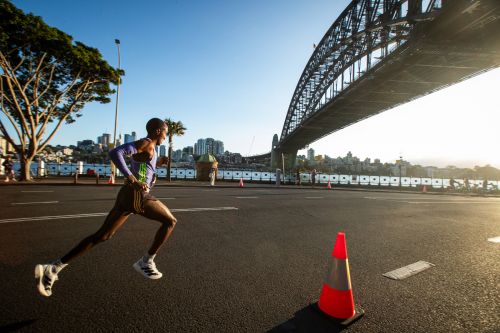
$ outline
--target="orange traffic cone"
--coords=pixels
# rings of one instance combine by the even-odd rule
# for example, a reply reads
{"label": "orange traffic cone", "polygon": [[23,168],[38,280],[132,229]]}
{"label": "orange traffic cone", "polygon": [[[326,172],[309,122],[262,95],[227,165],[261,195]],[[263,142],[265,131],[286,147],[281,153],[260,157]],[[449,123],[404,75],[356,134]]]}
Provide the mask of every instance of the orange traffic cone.
{"label": "orange traffic cone", "polygon": [[329,271],[324,283],[317,306],[321,312],[337,323],[346,326],[350,324],[364,315],[363,309],[356,309],[353,297],[350,276],[347,254],[345,237],[345,233],[339,232],[337,238],[332,254],[332,259]]}
{"label": "orange traffic cone", "polygon": [[115,182],[114,175],[115,174],[111,173],[108,181],[108,184],[114,184]]}
{"label": "orange traffic cone", "polygon": [[332,188],[330,180],[329,180],[327,185],[327,189],[331,189]]}
{"label": "orange traffic cone", "polygon": [[427,189],[426,185],[424,185],[422,191],[423,193],[427,193]]}
{"label": "orange traffic cone", "polygon": [[243,179],[241,178],[240,177],[239,186],[240,188],[244,187]]}

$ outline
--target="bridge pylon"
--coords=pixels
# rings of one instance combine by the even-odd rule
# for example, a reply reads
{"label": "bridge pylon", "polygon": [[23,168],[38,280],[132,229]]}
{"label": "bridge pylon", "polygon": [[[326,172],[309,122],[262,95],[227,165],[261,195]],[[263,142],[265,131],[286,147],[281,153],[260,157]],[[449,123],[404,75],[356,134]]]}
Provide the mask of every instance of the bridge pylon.
{"label": "bridge pylon", "polygon": [[284,166],[285,170],[289,170],[294,168],[296,164],[296,159],[298,150],[291,151],[287,151],[285,152],[277,148],[274,148],[271,152],[271,168],[275,169],[276,168],[283,169]]}

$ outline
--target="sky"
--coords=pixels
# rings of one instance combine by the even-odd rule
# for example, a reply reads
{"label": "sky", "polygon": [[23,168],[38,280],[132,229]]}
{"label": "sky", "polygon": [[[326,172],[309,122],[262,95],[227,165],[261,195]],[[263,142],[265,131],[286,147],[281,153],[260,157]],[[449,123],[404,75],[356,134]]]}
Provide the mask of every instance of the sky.
{"label": "sky", "polygon": [[[313,43],[317,44],[350,1],[333,0],[213,0],[209,1],[177,0],[139,2],[135,1],[98,0],[78,1],[49,0],[45,1],[13,0],[14,4],[23,10],[42,17],[46,23],[68,33],[76,40],[99,49],[105,60],[115,67],[119,64],[115,39],[120,39],[121,66],[126,73],[120,88],[118,133],[137,132],[139,136],[145,136],[145,122],[153,117],[181,120],[187,129],[185,136],[174,138],[174,149],[192,146],[200,138],[210,137],[224,142],[226,150],[246,156],[270,152],[273,134],[280,135],[291,98],[299,78],[313,51]],[[499,68],[375,116],[332,134],[309,145],[316,153],[332,157],[345,156],[349,151],[360,158],[379,158],[383,162],[393,162],[401,156],[413,164],[468,167],[488,164],[500,168],[500,155],[496,146],[500,141],[500,100],[497,96],[500,79]],[[104,105],[95,103],[86,106],[81,117],[74,124],[62,126],[50,144],[70,145],[84,139],[96,140],[103,133],[113,134],[115,117],[115,95],[112,102]]]}

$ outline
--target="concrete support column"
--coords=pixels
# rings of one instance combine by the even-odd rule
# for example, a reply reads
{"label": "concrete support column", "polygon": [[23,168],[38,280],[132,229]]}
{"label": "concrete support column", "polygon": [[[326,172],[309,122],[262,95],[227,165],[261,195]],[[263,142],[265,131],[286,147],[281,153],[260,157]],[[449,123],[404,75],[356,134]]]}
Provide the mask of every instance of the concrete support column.
{"label": "concrete support column", "polygon": [[274,168],[278,168],[282,169],[284,165],[285,170],[282,171],[284,171],[289,170],[295,167],[297,154],[298,150],[283,152],[281,150],[277,149],[273,149],[271,152],[271,168],[276,169]]}

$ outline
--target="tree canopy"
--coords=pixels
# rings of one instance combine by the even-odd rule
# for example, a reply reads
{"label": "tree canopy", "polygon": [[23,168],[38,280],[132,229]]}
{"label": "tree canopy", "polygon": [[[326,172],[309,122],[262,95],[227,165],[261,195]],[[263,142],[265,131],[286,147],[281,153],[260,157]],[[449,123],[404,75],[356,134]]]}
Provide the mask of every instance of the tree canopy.
{"label": "tree canopy", "polygon": [[168,129],[169,146],[168,151],[167,176],[167,180],[171,182],[171,176],[170,172],[171,168],[172,150],[173,146],[173,136],[180,136],[184,135],[187,129],[181,121],[175,121],[169,118],[167,118],[164,120],[167,125]]}
{"label": "tree canopy", "polygon": [[[0,130],[4,137],[16,148],[16,152],[21,156],[21,163],[30,163],[35,154],[44,148],[63,123],[72,123],[79,117],[85,104],[91,102],[110,103],[109,95],[115,92],[109,84],[116,84],[124,72],[111,67],[103,58],[99,51],[80,42],[74,42],[71,36],[53,27],[48,26],[41,18],[32,14],[25,14],[11,3],[5,0],[0,0],[0,106],[4,117],[0,118]],[[47,125],[54,121],[54,127],[48,132]],[[6,121],[12,126],[7,126]]]}

